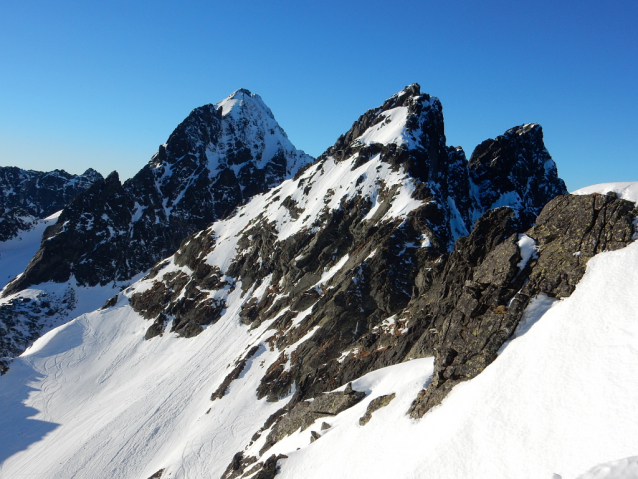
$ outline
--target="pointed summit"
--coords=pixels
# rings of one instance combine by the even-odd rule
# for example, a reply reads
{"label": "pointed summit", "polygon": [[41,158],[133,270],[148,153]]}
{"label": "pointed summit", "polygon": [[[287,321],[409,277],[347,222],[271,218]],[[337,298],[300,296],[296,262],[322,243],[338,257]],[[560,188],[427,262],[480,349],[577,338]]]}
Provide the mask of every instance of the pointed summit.
{"label": "pointed summit", "polygon": [[[68,280],[73,275],[80,285],[95,285],[126,281],[175,251],[185,237],[233,211],[239,204],[294,175],[299,168],[314,159],[296,149],[261,98],[247,90],[241,88],[217,104],[210,104],[194,109],[177,127],[146,166],[120,187],[116,172],[96,183],[95,191],[100,195],[81,195],[61,214],[60,222],[66,225],[45,243],[23,275],[9,286],[11,293],[50,280],[59,282]],[[74,245],[72,255],[64,255],[70,244]],[[47,267],[50,262],[55,268]]]}

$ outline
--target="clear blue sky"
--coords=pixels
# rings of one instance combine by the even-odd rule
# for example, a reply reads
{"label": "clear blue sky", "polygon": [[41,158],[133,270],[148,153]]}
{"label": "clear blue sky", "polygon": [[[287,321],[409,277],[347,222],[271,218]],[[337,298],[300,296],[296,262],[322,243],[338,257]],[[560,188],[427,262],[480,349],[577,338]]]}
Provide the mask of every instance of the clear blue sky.
{"label": "clear blue sky", "polygon": [[126,179],[144,165],[177,125],[194,107],[219,101],[241,86],[261,95],[296,146],[317,157],[366,110],[376,106],[409,83],[420,82],[423,91],[439,97],[443,103],[448,144],[463,146],[468,156],[478,143],[522,123],[537,122],[544,126],[546,144],[570,189],[606,181],[638,181],[638,157],[634,143],[638,140],[638,1],[417,1],[389,0],[304,2],[294,1],[69,1],[3,0],[0,4],[0,164],[42,170],[61,168],[77,174],[90,166],[105,174],[115,169]]}

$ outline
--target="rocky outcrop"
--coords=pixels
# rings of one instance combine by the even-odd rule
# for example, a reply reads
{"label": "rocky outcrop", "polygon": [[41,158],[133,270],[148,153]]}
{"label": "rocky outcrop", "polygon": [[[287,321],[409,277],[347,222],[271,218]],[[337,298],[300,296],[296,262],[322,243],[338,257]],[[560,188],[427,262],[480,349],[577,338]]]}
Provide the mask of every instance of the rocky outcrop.
{"label": "rocky outcrop", "polygon": [[390,394],[380,396],[374,399],[369,403],[365,413],[359,420],[359,424],[362,426],[366,425],[371,419],[374,412],[390,404],[390,403],[396,396],[395,392]]}
{"label": "rocky outcrop", "polygon": [[541,125],[531,123],[509,129],[503,135],[485,141],[476,147],[469,160],[470,178],[475,187],[476,196],[484,211],[501,206],[510,206],[522,216],[523,225],[527,227],[532,225],[535,218],[549,199],[567,192],[564,182],[558,176],[556,166],[544,145]]}
{"label": "rocky outcrop", "polygon": [[358,403],[365,397],[365,393],[353,390],[351,384],[348,384],[343,392],[336,392],[321,394],[315,397],[311,402],[303,401],[296,404],[285,414],[278,418],[267,437],[264,445],[260,451],[260,456],[276,443],[286,436],[291,434],[299,429],[304,430],[311,426],[318,419],[324,417],[335,416]]}
{"label": "rocky outcrop", "polygon": [[102,175],[90,168],[81,175],[74,175],[61,170],[56,170],[49,172],[42,172],[22,169],[15,167],[0,167],[0,241],[6,241],[14,237],[21,231],[30,230],[34,220],[45,218],[62,209],[75,197],[90,187],[93,183],[102,179]]}
{"label": "rocky outcrop", "polygon": [[619,249],[631,242],[634,234],[633,221],[638,213],[633,203],[619,199],[612,195],[560,196],[551,201],[538,216],[535,226],[524,233],[535,242],[535,253],[525,261],[521,255],[519,234],[513,212],[505,208],[494,210],[482,217],[471,235],[458,243],[440,276],[435,279],[432,287],[425,295],[414,299],[408,309],[416,320],[424,323],[427,329],[412,348],[407,357],[435,356],[434,378],[427,389],[421,392],[410,408],[410,416],[419,417],[440,402],[457,383],[476,377],[495,359],[499,350],[516,329],[525,309],[533,299],[543,294],[551,298],[569,297],[584,274],[587,261],[597,253]]}

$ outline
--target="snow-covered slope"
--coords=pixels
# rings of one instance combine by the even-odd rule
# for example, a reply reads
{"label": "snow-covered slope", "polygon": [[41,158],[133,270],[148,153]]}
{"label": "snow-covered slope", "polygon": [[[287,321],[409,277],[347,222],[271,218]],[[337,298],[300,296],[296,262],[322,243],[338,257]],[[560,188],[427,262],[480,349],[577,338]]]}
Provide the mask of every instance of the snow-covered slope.
{"label": "snow-covered slope", "polygon": [[[638,325],[636,321],[638,277],[638,243],[621,250],[600,254],[588,262],[587,272],[571,297],[555,303],[545,314],[527,319],[528,330],[508,344],[496,360],[481,375],[455,388],[442,404],[416,422],[405,415],[414,394],[431,380],[432,359],[413,360],[371,373],[353,382],[354,389],[369,393],[363,401],[335,417],[319,419],[315,425],[276,444],[272,452],[289,456],[280,460],[281,477],[349,477],[544,478],[575,478],[593,465],[635,455],[638,424],[634,411],[638,395],[636,383]],[[220,477],[235,451],[243,448],[245,441],[281,404],[258,400],[254,393],[261,375],[279,353],[266,347],[267,323],[248,331],[238,320],[241,288],[237,287],[228,296],[229,307],[215,324],[191,340],[183,340],[171,334],[147,342],[143,339],[148,323],[127,306],[125,297],[108,310],[91,312],[47,334],[12,364],[10,370],[0,381],[3,414],[1,420],[2,477],[148,477],[162,468],[170,478]],[[238,354],[254,344],[262,344],[222,399],[211,402],[209,396],[232,367]],[[397,396],[375,414],[364,427],[358,424],[373,398],[393,393]],[[321,437],[310,445],[311,431],[320,431]],[[332,427],[321,432],[320,425],[325,420]],[[588,477],[618,477],[591,473]]]}
{"label": "snow-covered slope", "polygon": [[612,183],[605,183],[588,186],[572,192],[575,195],[584,195],[596,193],[601,194],[606,194],[610,192],[616,193],[617,196],[623,199],[634,202],[638,202],[638,182],[616,182]]}

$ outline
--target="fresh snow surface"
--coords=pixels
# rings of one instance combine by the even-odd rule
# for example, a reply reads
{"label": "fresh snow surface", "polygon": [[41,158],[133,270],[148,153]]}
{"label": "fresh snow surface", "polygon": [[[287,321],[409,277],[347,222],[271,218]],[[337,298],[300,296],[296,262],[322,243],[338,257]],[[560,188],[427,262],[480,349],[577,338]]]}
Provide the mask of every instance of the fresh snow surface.
{"label": "fresh snow surface", "polygon": [[238,321],[241,288],[236,288],[229,298],[229,310],[216,324],[195,338],[184,340],[170,334],[145,342],[143,336],[150,323],[137,315],[123,299],[113,308],[84,315],[46,334],[11,365],[11,369],[0,381],[0,408],[11,413],[0,415],[0,477],[82,478],[89,477],[145,478],[164,467],[169,468],[173,478],[219,477],[232,456],[268,417],[284,404],[256,400],[254,392],[261,376],[279,354],[262,347],[249,362],[241,378],[232,383],[227,396],[211,403],[210,396],[234,366],[235,360],[243,356],[250,345],[259,344],[269,322],[251,332]]}
{"label": "fresh snow surface", "polygon": [[221,137],[217,143],[208,145],[206,155],[209,163],[208,167],[211,177],[218,174],[223,168],[231,168],[236,175],[245,165],[228,164],[226,159],[229,145],[233,145],[238,136],[251,150],[253,157],[257,158],[256,167],[263,168],[273,159],[278,152],[285,151],[289,162],[287,166],[288,174],[292,176],[304,164],[312,159],[302,151],[296,149],[275,119],[272,112],[258,94],[250,94],[245,90],[237,90],[225,99],[215,105],[222,110]]}
{"label": "fresh snow surface", "polygon": [[[18,305],[17,309],[39,317],[37,331],[29,329],[33,326],[29,320],[18,322],[14,328],[8,328],[4,318],[0,318],[0,328],[9,330],[7,338],[24,347],[17,335],[21,334],[28,338],[34,331],[41,335],[57,327],[82,314],[98,309],[110,298],[119,293],[125,285],[117,284],[98,285],[93,287],[79,286],[73,276],[69,281],[62,283],[48,282],[33,286],[14,294],[0,298],[0,305],[13,303]],[[54,311],[51,315],[43,313],[39,306],[44,299]],[[133,281],[142,276],[141,274],[131,280]]]}
{"label": "fresh snow surface", "polygon": [[530,259],[537,256],[537,249],[535,240],[528,236],[524,234],[520,234],[518,244],[520,252],[522,259],[517,265],[520,271],[524,269]]}
{"label": "fresh snow surface", "polygon": [[605,183],[588,186],[577,190],[571,193],[575,195],[586,195],[594,193],[605,194],[609,192],[616,192],[619,198],[634,202],[638,202],[638,182],[614,182],[612,183]]}
{"label": "fresh snow surface", "polygon": [[44,219],[34,220],[32,229],[20,232],[17,237],[4,242],[0,242],[0,291],[4,288],[8,282],[23,272],[31,259],[39,248],[44,230],[50,225],[55,224],[61,212],[60,211]]}
{"label": "fresh snow surface", "polygon": [[403,145],[411,149],[415,148],[421,144],[406,128],[407,117],[409,112],[407,107],[398,107],[386,111],[381,114],[385,119],[368,128],[356,141],[361,144],[368,145],[376,143],[386,145],[392,144]]}
{"label": "fresh snow surface", "polygon": [[634,456],[596,466],[583,475],[577,477],[577,479],[634,479],[638,478],[638,456]]}

